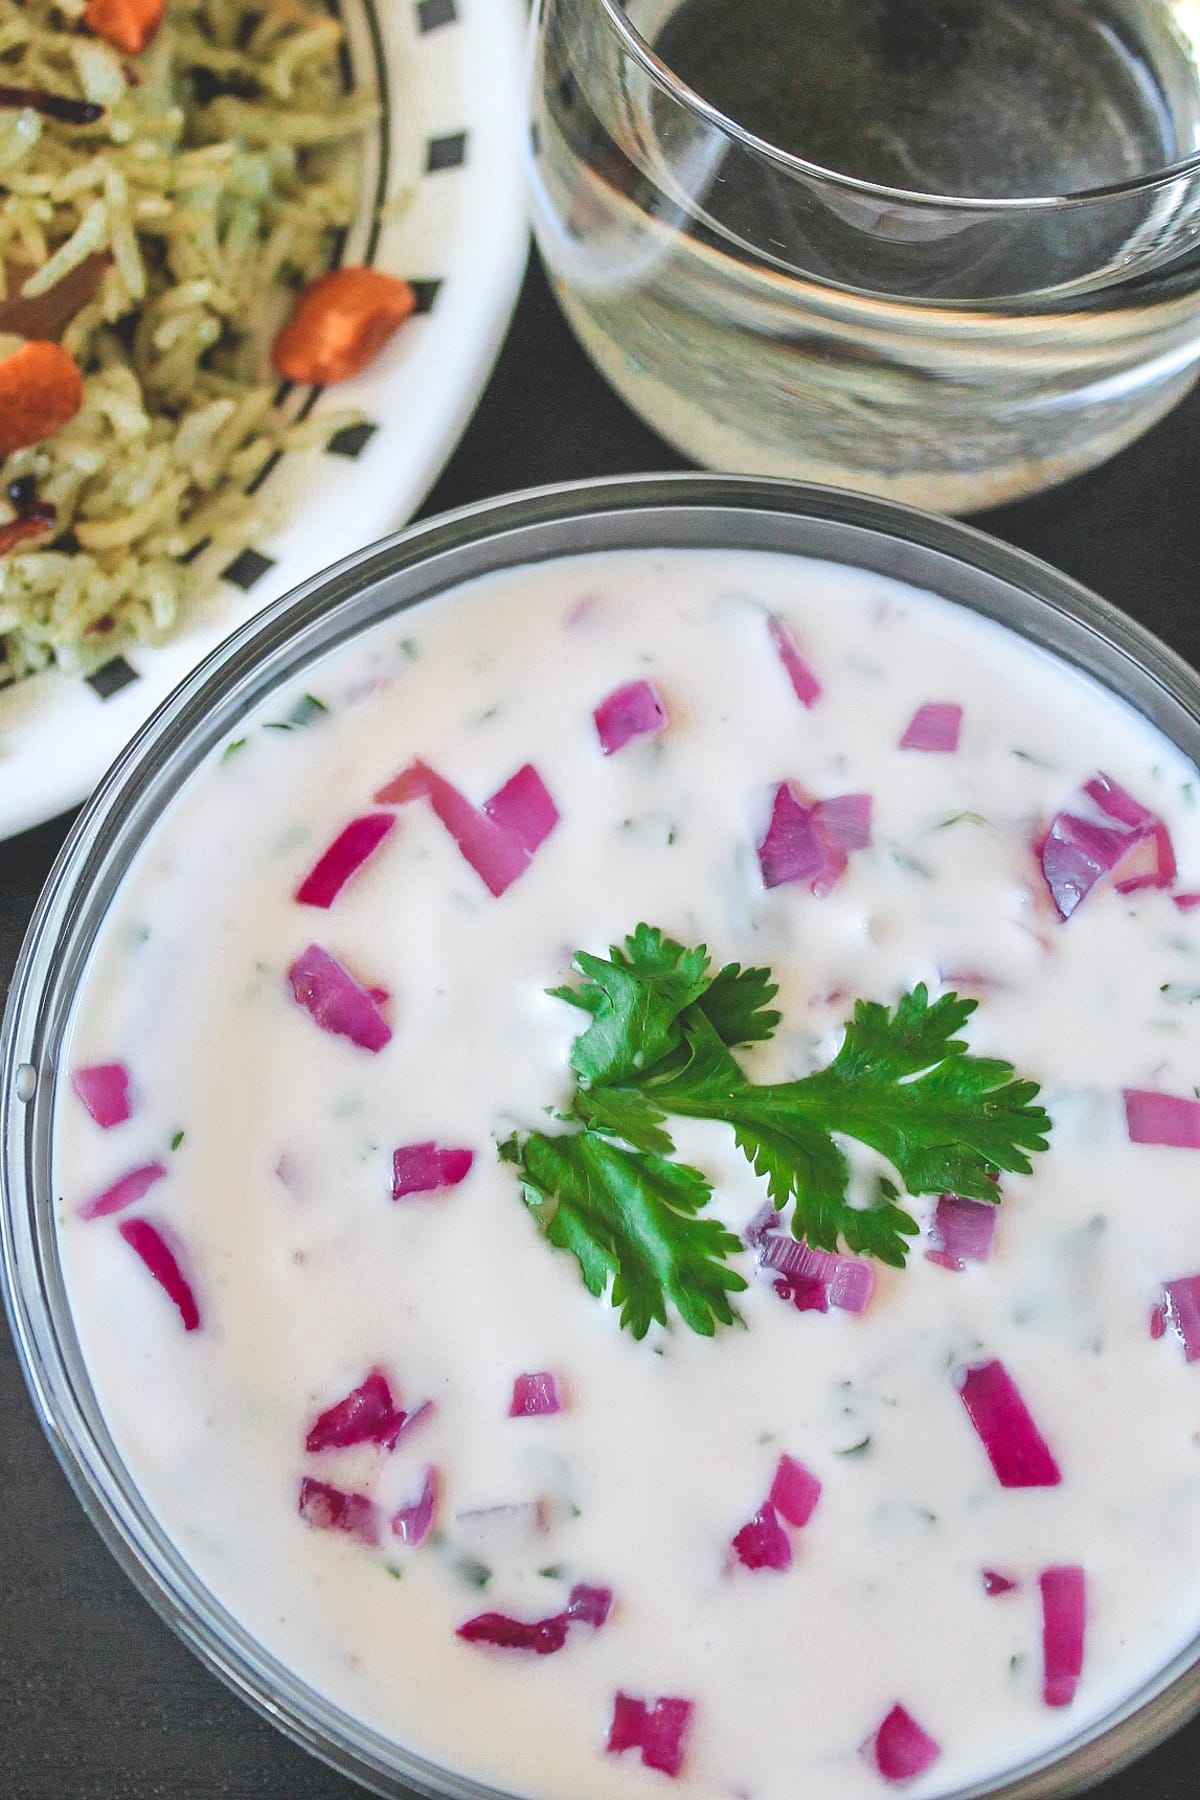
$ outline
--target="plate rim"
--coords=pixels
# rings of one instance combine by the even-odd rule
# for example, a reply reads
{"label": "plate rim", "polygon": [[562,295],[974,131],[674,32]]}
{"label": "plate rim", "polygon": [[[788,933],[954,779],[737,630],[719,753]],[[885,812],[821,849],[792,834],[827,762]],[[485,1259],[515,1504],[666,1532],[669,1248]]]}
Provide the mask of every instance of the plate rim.
{"label": "plate rim", "polygon": [[[490,221],[486,245],[485,279],[478,281],[468,336],[451,365],[450,400],[436,413],[413,477],[396,497],[374,509],[368,531],[334,540],[328,553],[255,603],[230,601],[222,607],[218,632],[200,630],[191,659],[165,686],[152,678],[158,655],[178,653],[189,623],[163,643],[131,647],[139,663],[150,661],[149,680],[140,688],[145,704],[134,707],[117,743],[108,733],[94,752],[69,753],[77,722],[60,718],[68,733],[58,739],[68,755],[46,768],[43,741],[18,746],[11,758],[5,755],[4,691],[0,688],[0,843],[73,810],[84,802],[151,713],[226,637],[324,569],[413,521],[469,426],[510,328],[524,280],[530,249],[530,228],[522,194],[518,105],[512,104],[509,157],[483,160],[485,179],[475,179],[472,191],[486,193]],[[506,56],[514,82],[523,74],[528,15],[522,0],[457,0],[449,24],[481,47],[455,64],[469,71],[486,65],[495,75],[495,53]],[[381,124],[381,164],[395,153],[395,64],[388,53],[425,33],[418,27],[400,28],[396,0],[350,0],[361,7],[369,32],[382,34],[374,50],[382,78],[390,78],[393,103]],[[31,680],[47,683],[46,704],[34,705],[41,732],[54,732],[55,721],[87,675],[49,670]],[[486,112],[464,107],[463,129],[468,134],[486,117],[492,124],[520,89],[507,94],[505,79],[468,81],[472,101],[491,96]],[[263,542],[268,549],[295,521],[295,504]],[[380,225],[378,218],[366,222],[367,261],[373,261]],[[467,267],[455,267],[444,283],[458,293],[470,277]],[[323,390],[309,390],[301,409],[306,414]],[[364,183],[363,208],[379,199]],[[466,215],[482,211],[478,202],[462,209]],[[411,12],[419,16],[418,0],[407,0]],[[362,210],[349,230],[365,225]],[[30,789],[31,766],[37,773]]]}

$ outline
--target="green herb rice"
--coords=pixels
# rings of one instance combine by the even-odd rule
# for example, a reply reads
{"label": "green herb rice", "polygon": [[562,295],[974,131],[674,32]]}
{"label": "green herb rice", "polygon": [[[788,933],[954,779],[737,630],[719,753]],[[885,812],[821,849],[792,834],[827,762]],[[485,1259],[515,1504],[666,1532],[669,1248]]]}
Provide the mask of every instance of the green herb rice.
{"label": "green herb rice", "polygon": [[[159,639],[174,626],[187,599],[275,521],[249,486],[276,452],[313,444],[332,424],[290,425],[276,409],[267,349],[297,287],[321,269],[356,209],[355,144],[377,113],[371,99],[344,97],[337,22],[292,0],[169,0],[162,28],[141,57],[126,58],[82,28],[83,0],[0,0],[0,84],[97,104],[104,109],[94,124],[67,125],[28,107],[0,107],[0,354],[17,348],[23,336],[56,336],[84,371],[86,400],[78,415],[49,439],[0,462],[0,523],[8,484],[27,476],[58,513],[53,535],[0,559],[0,684],[56,663],[69,670],[92,668],[129,644]],[[66,326],[40,331],[22,301],[50,308],[71,289],[83,297]]]}

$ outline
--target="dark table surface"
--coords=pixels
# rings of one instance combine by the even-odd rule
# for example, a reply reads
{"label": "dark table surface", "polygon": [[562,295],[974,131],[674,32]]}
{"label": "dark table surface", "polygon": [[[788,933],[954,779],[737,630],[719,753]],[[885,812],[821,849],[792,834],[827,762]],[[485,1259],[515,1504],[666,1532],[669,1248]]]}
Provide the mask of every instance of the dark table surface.
{"label": "dark table surface", "polygon": [[[225,1691],[176,1640],[129,1585],[86,1521],[35,1421],[9,1340],[0,1330],[0,1795],[27,1800],[205,1800],[347,1800],[361,1790],[312,1761]],[[1046,495],[980,517],[983,528],[1052,562],[1128,611],[1200,667],[1200,613],[1196,606],[1200,550],[1200,500],[1192,483],[1200,464],[1199,391],[1150,434],[1107,466]],[[424,510],[439,511],[505,491],[557,480],[684,466],[677,454],[637,421],[602,383],[569,334],[538,270],[532,269],[511,332],[478,412]],[[0,980],[6,985],[41,885],[70,822],[66,817],[0,845]],[[1097,1800],[1200,1800],[1200,1721],[1097,1792]]]}

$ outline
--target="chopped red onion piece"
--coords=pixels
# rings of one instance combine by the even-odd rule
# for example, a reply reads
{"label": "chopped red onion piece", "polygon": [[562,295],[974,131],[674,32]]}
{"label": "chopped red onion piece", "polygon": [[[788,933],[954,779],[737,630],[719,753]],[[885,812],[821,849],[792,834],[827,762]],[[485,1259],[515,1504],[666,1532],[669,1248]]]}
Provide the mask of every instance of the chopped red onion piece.
{"label": "chopped red onion piece", "polygon": [[830,1303],[836,1309],[859,1315],[866,1309],[874,1293],[876,1278],[873,1265],[867,1260],[838,1257],[838,1271],[826,1285]]}
{"label": "chopped red onion piece", "polygon": [[644,1732],[650,1713],[644,1702],[618,1691],[615,1696],[614,1715],[606,1748],[609,1754],[619,1754],[631,1748],[641,1749]]}
{"label": "chopped red onion piece", "polygon": [[481,878],[494,897],[499,897],[529,866],[529,855],[508,832],[482,812],[478,811],[447,781],[430,770],[428,795],[436,816],[454,839],[463,857]]}
{"label": "chopped red onion piece", "polygon": [[306,1436],[305,1449],[312,1453],[344,1448],[366,1442],[374,1443],[389,1450],[394,1447],[406,1422],[407,1414],[397,1406],[386,1377],[380,1370],[372,1370],[358,1387],[320,1414]]}
{"label": "chopped red onion piece", "polygon": [[354,1491],[346,1491],[310,1477],[303,1477],[300,1486],[298,1508],[300,1516],[311,1528],[344,1532],[369,1545],[378,1545],[380,1534],[379,1511],[368,1496]]}
{"label": "chopped red onion piece", "polygon": [[652,1707],[619,1691],[615,1696],[613,1719],[606,1748],[609,1754],[619,1754],[631,1749],[639,1749],[643,1764],[675,1779],[680,1774],[685,1757],[686,1739],[694,1710],[693,1703],[685,1699],[669,1697],[659,1698]]}
{"label": "chopped red onion piece", "polygon": [[1165,1302],[1160,1302],[1153,1307],[1150,1314],[1149,1326],[1151,1339],[1157,1341],[1164,1337],[1167,1329],[1167,1311]]}
{"label": "chopped red onion piece", "polygon": [[1148,887],[1166,888],[1174,881],[1177,870],[1172,842],[1165,824],[1110,777],[1100,773],[1083,786],[1082,797],[1095,811],[1091,819],[1065,810],[1057,815],[1038,849],[1044,875],[1061,918],[1067,919],[1104,874],[1113,874],[1116,891],[1124,894]]}
{"label": "chopped red onion piece", "polygon": [[825,866],[809,884],[811,893],[818,899],[824,899],[832,890],[844,873],[848,864],[848,858],[845,852],[835,848],[828,848]]}
{"label": "chopped red onion piece", "polygon": [[1200,892],[1187,892],[1173,895],[1171,900],[1180,911],[1190,911],[1200,907]]}
{"label": "chopped red onion piece", "polygon": [[532,1622],[521,1621],[499,1613],[486,1613],[469,1620],[457,1629],[457,1635],[469,1642],[487,1644],[500,1649],[526,1650],[538,1655],[552,1654],[562,1649],[567,1640],[570,1625],[577,1622],[598,1630],[607,1620],[613,1602],[610,1589],[577,1584],[571,1590],[566,1607],[560,1613]]}
{"label": "chopped red onion piece", "polygon": [[1132,834],[1130,848],[1115,872],[1119,877],[1114,883],[1117,893],[1125,894],[1147,888],[1161,889],[1171,885],[1178,873],[1172,841],[1165,825],[1156,821],[1150,827]]}
{"label": "chopped red onion piece", "polygon": [[554,1414],[562,1410],[562,1403],[555,1375],[549,1371],[518,1375],[514,1380],[512,1398],[508,1414],[509,1418],[538,1416]]}
{"label": "chopped red onion piece", "polygon": [[863,1753],[885,1781],[896,1783],[908,1781],[925,1772],[937,1761],[941,1753],[939,1744],[922,1729],[904,1707],[895,1705],[874,1735],[863,1747]]}
{"label": "chopped red onion piece", "polygon": [[1068,919],[1102,876],[1114,868],[1129,846],[1127,832],[1088,821],[1067,813],[1061,813],[1055,817],[1041,846],[1040,857],[1042,869],[1054,903],[1062,919]]}
{"label": "chopped red onion piece", "polygon": [[461,854],[497,898],[526,870],[533,854],[557,824],[560,813],[534,766],[525,764],[479,810],[433,769],[419,759],[378,791],[374,798],[378,804],[403,805],[417,799],[428,799],[438,819],[454,839]]}
{"label": "chopped red onion piece", "polygon": [[488,1612],[472,1618],[457,1628],[456,1635],[470,1643],[485,1644],[503,1650],[530,1651],[538,1655],[552,1654],[562,1649],[567,1641],[569,1621],[564,1613],[531,1622],[521,1621],[500,1613]]}
{"label": "chopped red onion piece", "polygon": [[849,852],[867,847],[871,844],[872,797],[868,794],[848,794],[814,802],[812,809],[813,820],[818,833],[830,850]]}
{"label": "chopped red onion piece", "polygon": [[1018,1585],[1017,1581],[996,1571],[989,1569],[982,1571],[982,1580],[985,1592],[990,1597],[996,1597],[1017,1589]]}
{"label": "chopped red onion piece", "polygon": [[827,1311],[830,1306],[857,1314],[866,1308],[874,1292],[875,1274],[872,1265],[865,1260],[848,1258],[813,1249],[805,1242],[779,1230],[763,1232],[758,1254],[762,1268],[776,1270],[782,1277],[786,1291],[781,1293],[781,1284],[776,1282],[776,1291],[800,1310]]}
{"label": "chopped red onion piece", "polygon": [[294,998],[309,1014],[320,1029],[333,1035],[343,1036],[362,1048],[376,1054],[390,1041],[392,1033],[370,996],[330,954],[315,944],[310,944],[290,967],[288,977]]}
{"label": "chopped red onion piece", "polygon": [[156,1182],[166,1176],[168,1170],[160,1161],[155,1161],[131,1170],[102,1192],[80,1205],[77,1211],[81,1219],[90,1220],[110,1215],[139,1201]]}
{"label": "chopped red onion piece", "polygon": [[428,765],[418,758],[372,796],[376,805],[405,805],[417,800],[429,798],[434,775]]}
{"label": "chopped red onion piece", "polygon": [[792,1551],[790,1541],[780,1524],[773,1505],[768,1502],[733,1537],[731,1547],[738,1560],[747,1568],[753,1570],[768,1569],[782,1572],[792,1565]]}
{"label": "chopped red onion piece", "polygon": [[507,830],[483,812],[476,809],[454,786],[419,759],[375,795],[378,804],[403,804],[418,798],[428,798],[436,816],[454,840],[465,861],[472,867],[495,897],[499,897],[529,866],[530,856]]}
{"label": "chopped red onion piece", "polygon": [[1156,821],[1156,816],[1110,777],[1100,771],[1093,779],[1086,783],[1083,790],[1096,804],[1102,813],[1128,827],[1137,827]]}
{"label": "chopped red onion piece", "polygon": [[394,1151],[392,1198],[398,1200],[411,1194],[432,1192],[457,1185],[463,1181],[473,1165],[474,1152],[466,1148],[439,1147],[432,1139],[420,1143],[399,1147]]}
{"label": "chopped red onion piece", "polygon": [[1134,1143],[1194,1149],[1200,1148],[1200,1101],[1155,1091],[1125,1089],[1123,1093],[1129,1139]]}
{"label": "chopped red onion piece", "polygon": [[984,1262],[989,1259],[997,1221],[997,1207],[991,1203],[977,1201],[950,1194],[939,1197],[930,1234],[930,1247],[926,1252],[927,1259],[951,1270],[962,1271],[968,1261]]}
{"label": "chopped red onion piece", "polygon": [[768,620],[768,631],[780,661],[787,674],[796,697],[805,708],[811,708],[822,693],[822,688],[811,668],[801,655],[787,626],[778,617],[772,616]]}
{"label": "chopped red onion piece", "polygon": [[769,828],[757,849],[764,888],[770,889],[789,882],[817,879],[827,868],[827,859],[825,849],[817,832],[811,809],[802,803],[788,783],[781,783],[776,789]]}
{"label": "chopped red onion piece", "polygon": [[1150,884],[1160,888],[1168,886],[1176,879],[1178,868],[1172,841],[1165,825],[1160,822],[1155,825],[1155,841],[1158,852],[1159,866],[1156,878]]}
{"label": "chopped red onion piece", "polygon": [[760,1252],[760,1259],[764,1267],[775,1270],[786,1276],[812,1277],[826,1284],[833,1278],[841,1259],[835,1254],[811,1248],[804,1239],[797,1239],[789,1233],[777,1229],[764,1236]]}
{"label": "chopped red onion piece", "polygon": [[299,903],[327,910],[347,882],[369,858],[394,828],[396,821],[393,814],[373,813],[356,818],[339,835],[322,855],[296,891],[295,898]]}
{"label": "chopped red onion piece", "polygon": [[399,1509],[391,1519],[391,1532],[403,1542],[412,1547],[420,1546],[428,1537],[433,1528],[440,1488],[440,1481],[437,1469],[429,1464],[425,1470],[421,1492],[415,1501]]}
{"label": "chopped red onion piece", "polygon": [[147,1220],[141,1218],[122,1221],[118,1228],[120,1235],[134,1251],[177,1309],[185,1330],[189,1332],[197,1329],[201,1322],[199,1310],[191,1285],[183,1273],[177,1257],[161,1231]]}
{"label": "chopped red onion piece", "polygon": [[1041,1574],[1039,1582],[1043,1604],[1044,1700],[1048,1707],[1065,1707],[1073,1701],[1082,1669],[1086,1618],[1086,1583],[1083,1568],[1074,1565],[1048,1568]]}
{"label": "chopped red onion piece", "polygon": [[[1151,1336],[1162,1337],[1169,1326],[1183,1344],[1187,1362],[1200,1360],[1200,1275],[1173,1279],[1163,1284],[1161,1302],[1152,1317]],[[1158,1321],[1157,1330],[1154,1323],[1155,1316]]]}
{"label": "chopped red onion piece", "polygon": [[560,816],[554,801],[537,771],[531,764],[525,764],[484,805],[484,811],[518,846],[528,856],[532,856],[559,821]]}
{"label": "chopped red onion piece", "polygon": [[804,1312],[812,1310],[827,1314],[829,1308],[829,1293],[826,1284],[817,1277],[806,1276],[780,1277],[773,1285],[776,1295],[791,1304],[797,1311]]}
{"label": "chopped red onion piece", "polygon": [[899,748],[932,753],[952,753],[958,750],[962,718],[962,707],[956,704],[942,703],[926,703],[919,706],[899,742]]}
{"label": "chopped red onion piece", "polygon": [[789,782],[776,787],[769,828],[757,848],[764,887],[768,889],[791,882],[806,881],[815,897],[824,898],[846,870],[849,851],[863,848],[870,843],[871,797],[867,795],[844,795],[806,805]]}
{"label": "chopped red onion piece", "polygon": [[131,1113],[129,1094],[129,1072],[123,1062],[90,1066],[76,1070],[71,1077],[71,1084],[76,1094],[94,1121],[103,1129],[109,1129],[127,1120]]}
{"label": "chopped red onion piece", "polygon": [[779,1212],[772,1203],[766,1201],[743,1231],[743,1242],[747,1247],[760,1252],[769,1237],[778,1233],[780,1221]]}
{"label": "chopped red onion piece", "polygon": [[767,1501],[793,1528],[803,1528],[811,1518],[821,1494],[823,1484],[805,1466],[784,1453],[780,1457]]}
{"label": "chopped red onion piece", "polygon": [[959,1369],[956,1375],[963,1403],[1002,1487],[1021,1488],[1057,1486],[1061,1481],[1061,1472],[1050,1449],[1037,1428],[1013,1380],[1000,1360]]}
{"label": "chopped red onion piece", "polygon": [[633,737],[650,733],[662,733],[668,722],[666,710],[656,691],[648,682],[642,680],[623,685],[608,696],[594,710],[593,717],[604,756],[612,755],[624,747]]}
{"label": "chopped red onion piece", "polygon": [[583,1623],[597,1630],[604,1625],[610,1613],[613,1599],[612,1591],[605,1587],[596,1587],[580,1583],[572,1586],[565,1611],[567,1621]]}

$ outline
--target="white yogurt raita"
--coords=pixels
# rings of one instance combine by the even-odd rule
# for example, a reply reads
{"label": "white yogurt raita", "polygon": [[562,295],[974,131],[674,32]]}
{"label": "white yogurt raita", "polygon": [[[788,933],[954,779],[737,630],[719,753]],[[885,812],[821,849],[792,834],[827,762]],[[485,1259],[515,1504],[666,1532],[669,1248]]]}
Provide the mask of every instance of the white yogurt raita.
{"label": "white yogurt raita", "polygon": [[[493,575],[368,632],[263,706],[191,779],[147,842],[105,922],[77,1005],[67,1069],[121,1063],[130,1073],[130,1117],[103,1130],[64,1083],[53,1154],[60,1241],[77,1330],[105,1417],[138,1487],[190,1565],[247,1630],[329,1700],[419,1755],[533,1800],[591,1800],[664,1790],[669,1777],[607,1750],[616,1694],[692,1703],[677,1793],[723,1800],[869,1800],[888,1784],[863,1746],[897,1705],[937,1744],[937,1759],[904,1790],[926,1800],[1000,1774],[1081,1732],[1156,1673],[1200,1628],[1200,1381],[1174,1331],[1150,1335],[1163,1284],[1200,1270],[1199,1158],[1189,1149],[1130,1141],[1125,1090],[1191,1097],[1200,1081],[1200,915],[1174,903],[1200,881],[1196,770],[1126,706],[1015,635],[930,596],[865,572],[768,554],[676,551],[585,556]],[[856,998],[894,1003],[919,983],[979,998],[968,1041],[1038,1083],[1054,1129],[1030,1176],[1004,1176],[993,1254],[958,1271],[927,1259],[934,1197],[907,1203],[923,1229],[903,1271],[881,1268],[865,1311],[797,1311],[742,1251],[741,1327],[704,1338],[673,1322],[636,1342],[540,1232],[496,1143],[547,1124],[571,1093],[570,1047],[587,1018],[545,991],[570,980],[576,950],[605,954],[641,921],[775,976],[782,1023],[772,1040],[737,1053],[755,1081],[795,1079],[831,1061]],[[1050,899],[1034,846],[1100,768],[1165,824],[1180,866],[1175,884],[1123,892],[1105,875],[1065,922]],[[494,897],[424,796],[390,808],[371,798],[418,757],[477,807],[532,763],[560,816],[517,880]],[[811,798],[870,795],[870,836],[820,898],[802,881],[765,889],[757,851],[782,782]],[[1003,1488],[965,1411],[955,1372],[997,1360],[1010,1373],[1063,1475],[1056,1487]],[[818,1478],[821,1496],[785,1570],[744,1568],[729,1547],[763,1503],[785,1453]],[[1086,1572],[1083,1673],[1068,1707],[1045,1705],[1040,1574],[1065,1565]],[[320,1027],[287,976],[314,943],[355,977],[391,1036],[374,1052]],[[578,1583],[611,1590],[611,1613],[545,1656],[464,1642],[457,1628],[485,1610],[528,1622],[561,1613]],[[679,1156],[714,1182],[713,1213],[740,1235],[766,1194],[721,1124],[673,1121]],[[374,1371],[405,1410],[433,1403],[394,1443],[306,1451],[315,1421]],[[298,903],[295,891],[351,819],[390,810],[397,821],[326,910]],[[662,701],[667,723],[604,755],[592,712],[614,689],[644,680]],[[474,1153],[455,1185],[392,1199],[394,1151],[430,1143]],[[299,1513],[304,1480],[365,1498],[384,1527],[375,1544]],[[143,1218],[173,1247],[201,1320],[191,1331],[121,1225]],[[956,750],[898,747],[925,703],[962,706]],[[550,1372],[564,1404],[551,1416],[509,1417],[515,1379]],[[89,1218],[78,1210],[135,1168],[163,1167],[139,1200]],[[418,1501],[429,1468],[437,1477],[436,1528],[414,1546],[388,1524]],[[822,691],[802,705],[767,624],[782,619]],[[989,1595],[985,1570],[1016,1584]]]}

